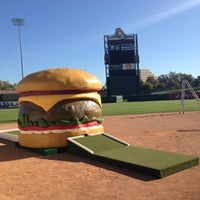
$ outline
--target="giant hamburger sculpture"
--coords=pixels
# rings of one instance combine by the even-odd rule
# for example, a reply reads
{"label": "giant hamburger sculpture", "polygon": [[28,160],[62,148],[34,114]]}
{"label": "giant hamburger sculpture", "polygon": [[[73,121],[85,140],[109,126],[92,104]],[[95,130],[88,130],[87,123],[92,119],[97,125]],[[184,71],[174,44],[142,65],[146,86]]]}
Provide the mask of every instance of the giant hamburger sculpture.
{"label": "giant hamburger sculpture", "polygon": [[18,128],[19,126],[19,144],[26,147],[35,148],[65,147],[67,144],[67,139],[68,137],[86,134],[102,133],[103,131],[102,121],[101,100],[100,96],[97,92],[102,88],[101,82],[94,76],[82,70],[67,68],[55,68],[36,72],[27,76],[18,83],[16,89],[20,96],[19,101]]}

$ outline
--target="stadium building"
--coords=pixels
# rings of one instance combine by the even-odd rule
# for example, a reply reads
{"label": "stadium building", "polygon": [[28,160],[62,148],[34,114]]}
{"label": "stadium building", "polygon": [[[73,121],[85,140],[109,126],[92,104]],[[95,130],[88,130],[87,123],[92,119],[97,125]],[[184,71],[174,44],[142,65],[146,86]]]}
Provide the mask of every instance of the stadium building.
{"label": "stadium building", "polygon": [[140,75],[139,66],[138,43],[138,39],[137,34],[125,34],[121,28],[116,28],[114,35],[105,35],[104,38],[105,65],[106,78],[107,94],[108,96],[117,95],[136,95],[139,91]]}

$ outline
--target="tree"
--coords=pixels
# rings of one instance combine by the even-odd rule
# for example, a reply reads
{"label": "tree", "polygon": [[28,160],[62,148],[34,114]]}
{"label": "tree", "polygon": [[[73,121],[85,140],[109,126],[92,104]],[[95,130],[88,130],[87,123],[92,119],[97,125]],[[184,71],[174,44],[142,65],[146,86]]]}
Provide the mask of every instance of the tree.
{"label": "tree", "polygon": [[200,87],[200,76],[198,76],[198,77],[194,79],[192,83],[191,82],[192,87]]}
{"label": "tree", "polygon": [[0,79],[0,90],[15,90],[16,86],[16,84],[12,85],[9,81],[1,81]]}
{"label": "tree", "polygon": [[177,88],[178,84],[178,77],[175,73],[171,72],[167,75],[162,75],[158,77],[159,84],[160,83],[162,83],[164,87],[164,89],[173,89]]}
{"label": "tree", "polygon": [[140,84],[140,94],[147,94],[151,93],[152,89],[153,89],[153,85],[150,83],[141,81]]}
{"label": "tree", "polygon": [[153,77],[148,77],[145,83],[141,83],[141,92],[144,93],[149,93],[153,91],[155,92],[156,91],[166,90],[179,89],[181,88],[181,80],[184,79],[188,80],[192,87],[200,87],[200,76],[199,76],[195,79],[191,74],[177,73],[173,72],[169,72],[169,74],[164,74],[157,77],[159,78]]}
{"label": "tree", "polygon": [[191,76],[193,75],[180,73],[170,72],[169,74],[165,75],[160,75],[158,78],[158,82],[163,84],[164,89],[180,89],[181,85],[181,80],[184,79],[189,80],[187,81],[191,83],[191,86],[194,80],[194,77]]}
{"label": "tree", "polygon": [[148,86],[152,85],[151,86],[150,88],[152,89],[156,88],[156,87],[158,83],[158,82],[157,78],[153,76],[148,76],[150,77],[147,77],[145,84],[151,84]]}

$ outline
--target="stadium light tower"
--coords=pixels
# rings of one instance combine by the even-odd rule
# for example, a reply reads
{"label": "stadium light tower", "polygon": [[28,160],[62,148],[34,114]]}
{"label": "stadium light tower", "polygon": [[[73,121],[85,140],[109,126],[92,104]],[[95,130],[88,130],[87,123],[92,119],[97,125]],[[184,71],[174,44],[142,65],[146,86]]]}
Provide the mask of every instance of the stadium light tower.
{"label": "stadium light tower", "polygon": [[18,26],[19,37],[20,51],[21,68],[22,80],[24,77],[23,66],[23,62],[22,47],[22,42],[21,35],[21,31],[20,27],[25,25],[25,20],[21,18],[14,18],[13,17],[12,22],[14,26]]}

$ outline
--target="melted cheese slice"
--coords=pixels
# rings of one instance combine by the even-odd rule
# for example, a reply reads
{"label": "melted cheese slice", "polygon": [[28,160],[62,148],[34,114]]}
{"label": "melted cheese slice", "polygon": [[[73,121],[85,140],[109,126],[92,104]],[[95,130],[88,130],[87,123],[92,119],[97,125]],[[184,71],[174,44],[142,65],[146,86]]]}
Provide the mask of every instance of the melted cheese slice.
{"label": "melted cheese slice", "polygon": [[87,99],[92,100],[99,104],[102,108],[101,99],[101,98],[99,94],[95,92],[91,92],[91,93],[72,94],[67,94],[49,95],[42,95],[28,96],[20,97],[18,101],[19,105],[23,104],[22,103],[27,101],[35,104],[43,108],[46,112],[51,109],[54,105],[63,100],[80,99]]}

